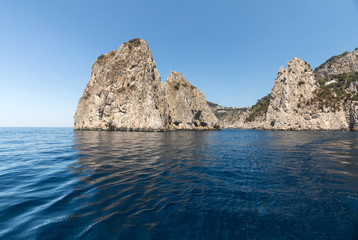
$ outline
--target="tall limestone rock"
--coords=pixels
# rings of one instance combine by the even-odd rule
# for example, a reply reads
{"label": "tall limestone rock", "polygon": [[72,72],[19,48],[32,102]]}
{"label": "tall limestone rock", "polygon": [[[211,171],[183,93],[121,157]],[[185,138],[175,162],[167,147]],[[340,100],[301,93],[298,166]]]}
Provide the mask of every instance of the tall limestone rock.
{"label": "tall limestone rock", "polygon": [[90,80],[78,104],[77,110],[74,117],[75,122],[74,129],[103,130],[161,131],[166,129],[166,121],[165,104],[161,80],[150,50],[146,41],[139,39],[135,39],[121,45],[119,49],[100,56],[95,62],[92,67],[91,76]]}
{"label": "tall limestone rock", "polygon": [[352,52],[346,52],[338,56],[334,56],[313,71],[308,64],[297,58],[290,60],[286,69],[281,68],[278,73],[269,99],[265,97],[261,99],[253,106],[249,108],[227,108],[212,104],[212,108],[218,118],[219,122],[223,127],[248,129],[246,128],[281,130],[358,130],[358,49]]}
{"label": "tall limestone rock", "polygon": [[315,73],[317,78],[325,78],[332,74],[335,75],[345,73],[354,72],[358,72],[358,48],[356,48],[355,51],[351,52],[344,52],[343,54],[336,56],[332,57],[315,69]]}
{"label": "tall limestone rock", "polygon": [[[175,78],[175,81],[180,81],[182,89],[186,83],[190,88],[186,90],[181,89],[177,92],[171,88],[172,84],[171,79],[175,77],[170,77],[169,83],[165,85],[165,91],[157,69],[147,42],[141,39],[134,39],[121,45],[119,49],[100,56],[93,65],[91,71],[91,77],[78,104],[74,119],[74,130],[113,130],[136,131],[162,131],[179,129],[210,130],[217,130],[216,118],[211,112],[208,106],[201,103],[205,102],[205,97],[199,90],[193,89],[191,85],[182,79]],[[183,123],[183,125],[175,125],[179,122]],[[193,123],[190,126],[187,122]]]}
{"label": "tall limestone rock", "polygon": [[348,126],[348,130],[358,130],[358,47],[353,52],[345,52],[337,56],[332,57],[315,69],[315,75],[318,82],[322,85],[321,89],[321,93],[331,91],[331,94],[328,94],[330,99],[326,97],[326,101],[333,103],[344,109]]}
{"label": "tall limestone rock", "polygon": [[204,94],[185,79],[181,73],[175,72],[171,72],[168,78],[164,84],[165,97],[168,104],[168,126],[169,130],[201,130],[220,129],[215,116],[206,102]]}
{"label": "tall limestone rock", "polygon": [[320,106],[317,98],[317,94],[320,90],[319,85],[315,78],[313,71],[307,63],[297,58],[293,58],[289,62],[286,69],[281,68],[278,73],[271,94],[270,102],[266,116],[266,122],[264,126],[265,129],[284,130],[340,130],[347,129],[348,127],[343,106],[335,106],[333,111],[330,106]]}

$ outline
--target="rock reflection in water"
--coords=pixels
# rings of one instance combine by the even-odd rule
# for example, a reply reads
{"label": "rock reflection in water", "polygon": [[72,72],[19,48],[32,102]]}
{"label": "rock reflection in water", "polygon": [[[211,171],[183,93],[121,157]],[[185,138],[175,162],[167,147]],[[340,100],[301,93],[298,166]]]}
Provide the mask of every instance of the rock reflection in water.
{"label": "rock reflection in water", "polygon": [[260,238],[264,236],[275,238],[289,237],[306,238],[323,238],[329,236],[351,237],[355,235],[352,226],[357,226],[358,218],[354,210],[358,210],[357,161],[357,133],[337,132],[293,132],[245,131],[225,130],[220,132],[162,132],[158,133],[124,132],[75,132],[75,148],[80,156],[76,164],[70,166],[79,181],[72,193],[71,205],[78,206],[68,218],[69,222],[83,222],[85,228],[79,235],[83,237],[99,237],[103,234],[110,234],[122,239],[145,239],[170,238],[191,239],[214,238],[228,239],[237,238]]}
{"label": "rock reflection in water", "polygon": [[[123,238],[128,230],[129,237],[134,232],[147,232],[160,222],[167,222],[168,212],[173,211],[178,214],[187,210],[190,206],[194,207],[204,200],[203,196],[206,186],[199,183],[204,181],[202,171],[208,148],[207,141],[210,132],[170,132],[166,133],[120,132],[101,132],[82,131],[75,132],[76,146],[81,156],[73,170],[77,173],[81,183],[76,190],[78,197],[76,202],[83,206],[82,214],[75,217],[92,216],[91,224],[96,225],[103,221],[116,223],[114,227],[120,232]],[[175,229],[175,224],[171,227]]]}

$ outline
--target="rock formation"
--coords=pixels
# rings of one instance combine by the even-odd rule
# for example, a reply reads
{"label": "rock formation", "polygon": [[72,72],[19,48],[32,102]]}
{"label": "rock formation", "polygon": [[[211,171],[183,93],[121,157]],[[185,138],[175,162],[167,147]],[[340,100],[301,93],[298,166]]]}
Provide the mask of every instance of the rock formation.
{"label": "rock formation", "polygon": [[262,124],[266,118],[265,118],[269,102],[270,102],[270,96],[268,95],[258,100],[256,104],[251,107],[247,108],[242,108],[226,107],[220,106],[217,104],[212,103],[208,103],[212,110],[215,114],[218,120],[220,125],[226,128],[252,129],[258,129],[262,128]]}
{"label": "rock formation", "polygon": [[325,78],[332,74],[335,75],[345,73],[354,72],[358,72],[358,48],[356,48],[355,51],[351,52],[345,52],[341,55],[335,56],[332,57],[315,69],[315,73],[317,78]]}
{"label": "rock formation", "polygon": [[[91,71],[91,77],[78,104],[74,119],[74,129],[79,130],[113,130],[136,131],[162,131],[179,129],[194,130],[215,130],[219,129],[216,118],[207,105],[203,94],[189,83],[178,73],[171,73],[166,84],[161,83],[160,77],[147,42],[141,39],[134,39],[121,45],[119,49],[100,56],[93,65]],[[178,91],[176,83],[180,85]]]}
{"label": "rock formation", "polygon": [[168,104],[168,129],[173,130],[206,130],[214,128],[217,129],[221,128],[217,124],[217,120],[206,102],[204,94],[186,80],[181,73],[175,72],[171,72],[168,78],[164,84],[164,89],[166,101]]}
{"label": "rock formation", "polygon": [[219,123],[224,127],[239,128],[248,129],[252,128],[259,129],[282,130],[358,130],[358,49],[352,52],[347,52],[338,56],[333,57],[319,67],[313,72],[309,65],[305,62],[297,58],[291,59],[288,64],[285,70],[282,66],[279,71],[269,98],[265,97],[260,100],[253,106],[249,108],[226,108],[211,104],[212,108],[219,120]]}
{"label": "rock formation", "polygon": [[313,71],[307,63],[297,58],[289,60],[286,70],[282,66],[277,74],[271,94],[264,97],[251,107],[247,108],[227,108],[211,103],[207,103],[203,94],[186,80],[181,73],[171,72],[166,82],[162,84],[160,77],[147,42],[140,39],[135,39],[121,45],[119,49],[100,56],[92,66],[90,80],[79,102],[74,118],[74,129],[89,130],[159,131],[174,130],[219,130],[221,125],[230,128],[284,130],[358,130],[358,49],[332,57]]}
{"label": "rock formation", "polygon": [[165,104],[160,76],[147,43],[144,40],[136,39],[122,45],[119,49],[100,56],[95,62],[92,67],[90,80],[78,104],[77,110],[75,114],[75,129],[96,130],[136,130],[141,131],[162,130],[166,130],[166,121]]}
{"label": "rock formation", "polygon": [[343,108],[332,111],[328,106],[320,110],[314,99],[319,85],[315,78],[312,70],[308,64],[298,58],[294,58],[289,61],[286,69],[280,68],[272,90],[270,102],[266,116],[266,120],[264,124],[263,128],[267,129],[284,130],[322,130],[326,129],[333,130],[340,130],[348,128]]}

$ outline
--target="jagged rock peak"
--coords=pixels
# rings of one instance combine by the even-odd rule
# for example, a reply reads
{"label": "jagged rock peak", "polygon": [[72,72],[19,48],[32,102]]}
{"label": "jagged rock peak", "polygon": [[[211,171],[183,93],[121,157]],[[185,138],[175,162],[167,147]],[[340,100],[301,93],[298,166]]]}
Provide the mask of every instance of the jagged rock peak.
{"label": "jagged rock peak", "polygon": [[196,88],[192,84],[188,82],[186,78],[184,78],[182,73],[173,71],[171,71],[166,81],[167,82],[171,84],[176,83],[178,87],[181,86],[186,86],[191,88],[192,90]]}
{"label": "jagged rock peak", "polygon": [[144,40],[139,38],[134,38],[136,39],[129,40],[129,41],[124,43],[123,45],[125,46],[134,47],[138,47],[142,45],[146,45],[144,46],[148,47],[148,45],[147,41]]}
{"label": "jagged rock peak", "polygon": [[278,71],[277,76],[275,82],[284,82],[289,81],[292,83],[296,83],[299,81],[303,82],[301,81],[307,82],[311,85],[317,84],[314,78],[314,76],[313,71],[308,63],[300,59],[295,57],[290,60],[287,65],[286,70],[282,65]]}
{"label": "jagged rock peak", "polygon": [[305,106],[307,100],[312,98],[316,89],[317,89],[318,85],[314,77],[313,71],[306,62],[298,58],[292,58],[288,63],[286,69],[280,68],[277,78],[275,80],[271,95],[270,103],[266,115],[266,122],[267,126],[264,128],[275,129],[280,129],[284,130],[297,128],[302,130],[308,128],[304,124],[303,115],[307,114]]}
{"label": "jagged rock peak", "polygon": [[300,59],[301,58],[294,57],[290,59],[287,65],[287,67],[288,67],[295,64],[302,64],[306,62]]}
{"label": "jagged rock peak", "polygon": [[325,78],[329,76],[327,75],[335,75],[345,73],[354,72],[358,72],[358,48],[355,49],[355,50],[351,52],[347,52],[347,51],[339,55],[335,56],[332,57],[315,69],[315,73],[317,78]]}
{"label": "jagged rock peak", "polygon": [[277,75],[278,77],[282,74],[287,72],[291,73],[291,72],[295,74],[295,73],[302,72],[306,73],[308,72],[312,72],[312,70],[309,64],[303,60],[300,59],[296,57],[293,57],[288,63],[286,67],[286,70],[282,65],[278,71]]}
{"label": "jagged rock peak", "polygon": [[186,79],[183,78],[183,74],[178,72],[172,71],[170,71],[170,73],[166,81],[171,82],[177,82],[186,81],[187,83]]}
{"label": "jagged rock peak", "polygon": [[79,101],[75,116],[75,129],[105,130],[161,131],[166,129],[166,109],[161,80],[150,50],[146,41],[139,39],[135,39],[121,45],[118,50],[112,51],[99,57],[92,66],[91,77],[82,97]]}
{"label": "jagged rock peak", "polygon": [[304,72],[311,72],[312,70],[310,65],[305,61],[300,59],[301,58],[293,57],[288,63],[286,69],[288,71],[295,71],[293,70]]}
{"label": "jagged rock peak", "polygon": [[131,58],[126,60],[128,60],[133,59],[131,60],[137,59],[150,58],[147,60],[151,61],[153,60],[151,51],[150,51],[148,43],[145,40],[137,38],[124,43],[116,50],[111,51],[107,54],[103,54],[97,58],[96,63],[100,64],[112,62],[110,61],[119,57],[122,58],[130,57]]}
{"label": "jagged rock peak", "polygon": [[216,130],[220,129],[216,116],[212,112],[206,101],[204,94],[185,79],[181,73],[171,71],[166,82],[164,84],[165,97],[168,104],[168,126],[169,130]]}
{"label": "jagged rock peak", "polygon": [[278,74],[282,74],[285,70],[282,65],[278,71]]}

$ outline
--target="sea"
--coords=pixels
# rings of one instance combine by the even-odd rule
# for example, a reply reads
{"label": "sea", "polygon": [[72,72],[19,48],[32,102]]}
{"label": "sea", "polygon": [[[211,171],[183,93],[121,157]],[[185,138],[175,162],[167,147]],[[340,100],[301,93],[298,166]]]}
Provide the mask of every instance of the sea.
{"label": "sea", "polygon": [[358,239],[358,132],[342,132],[328,131],[312,132],[241,130],[157,132],[129,132],[75,131],[71,128],[0,128],[0,239],[198,239]]}

